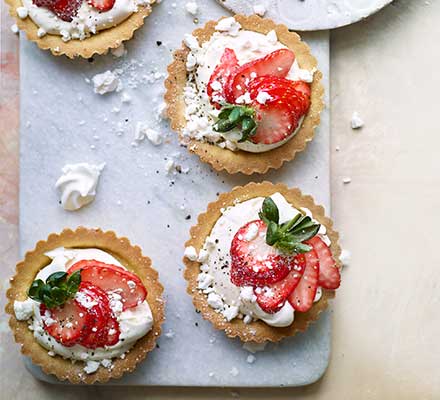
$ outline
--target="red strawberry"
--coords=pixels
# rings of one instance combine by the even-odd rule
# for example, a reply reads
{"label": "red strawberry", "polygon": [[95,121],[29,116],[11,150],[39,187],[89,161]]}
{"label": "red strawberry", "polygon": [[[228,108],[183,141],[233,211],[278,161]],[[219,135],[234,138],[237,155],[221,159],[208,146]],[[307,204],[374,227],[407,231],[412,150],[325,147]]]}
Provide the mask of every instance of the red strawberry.
{"label": "red strawberry", "polygon": [[234,75],[229,81],[227,89],[227,97],[234,100],[245,93],[247,86],[251,80],[257,77],[269,75],[279,77],[285,77],[288,73],[295,59],[295,55],[291,50],[285,49],[279,49],[259,59],[250,62],[243,65],[237,69]]}
{"label": "red strawberry", "polygon": [[302,106],[302,115],[306,114],[308,112],[310,105],[310,103],[311,89],[309,84],[305,82],[301,81],[292,81],[292,86],[295,91],[301,95],[300,98],[303,100],[300,102]]}
{"label": "red strawberry", "polygon": [[108,346],[112,346],[119,342],[120,331],[119,324],[115,317],[112,314],[109,319],[106,332],[106,340],[105,345]]}
{"label": "red strawberry", "polygon": [[83,269],[87,267],[98,267],[116,269],[114,270],[125,272],[126,270],[122,267],[110,264],[109,264],[94,260],[82,260],[78,262],[77,262],[68,269],[67,272],[69,275],[78,270]]}
{"label": "red strawberry", "polygon": [[280,310],[289,296],[298,284],[303,274],[306,264],[306,260],[304,254],[300,254],[295,257],[294,261],[295,265],[292,271],[283,279],[270,285],[263,287],[264,288],[259,287],[254,290],[254,292],[257,298],[257,302],[264,311],[268,313],[274,313]]}
{"label": "red strawberry", "polygon": [[72,21],[73,17],[77,16],[78,10],[82,4],[82,0],[33,0],[34,4],[39,7],[44,7],[49,9],[61,19],[68,22]]}
{"label": "red strawberry", "polygon": [[295,310],[301,312],[306,312],[312,307],[318,286],[319,268],[319,260],[316,251],[312,250],[304,254],[306,262],[304,273],[299,283],[289,297],[288,300]]}
{"label": "red strawberry", "polygon": [[[213,96],[217,96],[225,99],[225,101],[231,102],[231,100],[226,97],[225,87],[231,76],[234,74],[238,67],[238,61],[235,53],[233,49],[226,48],[220,60],[220,63],[216,67],[210,78],[207,88],[207,93],[210,99],[212,104],[219,108],[220,104],[213,100]],[[214,90],[212,86],[218,85],[222,88]]]}
{"label": "red strawberry", "polygon": [[147,295],[147,291],[141,280],[134,274],[117,266],[109,265],[95,261],[94,261],[83,268],[79,267],[75,264],[67,271],[69,274],[80,268],[82,281],[89,282],[97,286],[106,292],[117,290],[119,295],[122,296],[123,310],[133,307],[144,301]]}
{"label": "red strawberry", "polygon": [[268,104],[280,101],[289,105],[291,111],[295,113],[298,120],[308,111],[310,104],[310,87],[307,83],[300,81],[292,81],[284,78],[269,76],[263,76],[251,80],[248,87],[251,100],[256,100],[260,92],[267,93],[271,98],[265,103]]}
{"label": "red strawberry", "polygon": [[[67,347],[71,347],[77,343],[88,334],[91,320],[86,308],[82,307],[76,300],[72,299],[65,303],[62,307],[58,307],[49,309],[43,304],[40,305],[40,313],[43,317],[44,329],[50,335],[58,342]],[[49,317],[49,319],[44,317]]]}
{"label": "red strawberry", "polygon": [[82,295],[86,296],[87,301],[97,303],[87,309],[87,311],[90,317],[89,324],[89,333],[78,342],[85,347],[95,349],[93,348],[102,347],[107,343],[108,326],[111,315],[111,310],[109,304],[109,300],[105,292],[98,287],[87,282],[81,282],[79,292]]}
{"label": "red strawberry", "polygon": [[250,138],[253,143],[260,144],[273,144],[284,140],[297,128],[298,120],[294,113],[292,113],[288,104],[280,100],[279,102],[266,105],[254,104],[256,110],[257,120],[257,132]]}
{"label": "red strawberry", "polygon": [[88,0],[88,3],[95,8],[101,11],[107,11],[113,8],[115,1],[116,0]]}
{"label": "red strawberry", "polygon": [[237,286],[262,286],[269,285],[282,279],[293,269],[296,264],[294,256],[287,256],[279,252],[273,247],[266,244],[265,237],[267,228],[265,223],[261,220],[256,220],[248,223],[238,230],[232,241],[230,250],[231,258],[231,281]]}
{"label": "red strawberry", "polygon": [[316,252],[319,259],[320,270],[319,275],[319,285],[327,289],[336,289],[340,286],[341,280],[340,271],[336,264],[335,260],[334,260],[330,249],[320,237],[316,236],[306,242],[309,245],[313,247]]}

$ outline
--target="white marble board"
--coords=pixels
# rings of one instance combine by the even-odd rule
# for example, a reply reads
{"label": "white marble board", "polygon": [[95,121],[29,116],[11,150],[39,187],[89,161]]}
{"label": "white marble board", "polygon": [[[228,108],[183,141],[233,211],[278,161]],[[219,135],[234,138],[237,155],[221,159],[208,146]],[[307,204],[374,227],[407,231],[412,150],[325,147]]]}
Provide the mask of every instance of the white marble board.
{"label": "white marble board", "polygon": [[351,24],[359,21],[377,12],[393,1],[391,0],[216,0],[221,4],[228,9],[236,13],[251,14],[255,12],[254,7],[259,7],[263,6],[266,11],[265,16],[279,21],[285,24],[292,29],[304,31],[324,30],[331,29]]}
{"label": "white marble board", "polygon": [[[156,110],[163,92],[163,76],[152,77],[155,73],[164,74],[173,49],[179,46],[184,34],[196,28],[193,18],[183,12],[184,1],[176,1],[178,7],[174,8],[169,0],[155,7],[144,26],[127,45],[128,55],[122,59],[116,59],[109,55],[89,61],[53,57],[22,37],[20,46],[21,92],[20,244],[22,254],[50,233],[82,225],[114,230],[142,247],[144,253],[151,257],[165,287],[167,319],[162,331],[175,333],[174,338],[160,337],[159,347],[131,374],[111,384],[125,385],[265,387],[294,386],[309,384],[319,379],[328,365],[330,349],[330,314],[326,313],[306,332],[276,345],[268,345],[266,351],[257,354],[255,364],[246,363],[248,352],[243,349],[239,340],[230,340],[221,332],[216,331],[195,312],[191,299],[185,292],[185,282],[182,276],[182,255],[190,226],[217,194],[247,182],[267,180],[300,187],[328,209],[330,202],[329,177],[329,113],[325,110],[315,139],[302,154],[279,170],[262,176],[247,177],[214,172],[178,144],[166,121],[156,121]],[[54,185],[64,163],[85,162],[106,163],[95,202],[77,212],[67,212],[62,209]],[[94,93],[91,84],[86,81],[95,74],[117,68],[123,70],[121,77],[125,89],[132,99],[131,104],[121,104],[121,92],[100,96]],[[324,84],[328,88],[329,64],[329,44],[328,31],[303,35],[319,61],[319,66],[324,75]],[[155,147],[146,141],[132,147],[135,126],[137,121],[147,121],[168,133],[168,143]],[[215,19],[228,13],[213,0],[200,2],[201,8],[199,25],[210,19]],[[173,154],[181,165],[190,168],[189,174],[166,175],[164,167],[166,158]],[[28,369],[39,379],[54,383],[58,382],[27,361]],[[234,366],[239,371],[237,377],[230,373]]]}

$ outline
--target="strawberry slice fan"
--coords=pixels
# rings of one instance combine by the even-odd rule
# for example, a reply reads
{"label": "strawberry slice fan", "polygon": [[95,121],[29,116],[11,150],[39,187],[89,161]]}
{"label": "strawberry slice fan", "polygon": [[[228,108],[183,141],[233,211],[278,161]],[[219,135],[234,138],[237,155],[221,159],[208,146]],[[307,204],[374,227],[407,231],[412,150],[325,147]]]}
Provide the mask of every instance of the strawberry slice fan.
{"label": "strawberry slice fan", "polygon": [[[146,299],[147,291],[139,278],[134,274],[118,266],[108,264],[94,260],[86,260],[78,262],[69,268],[67,273],[61,273],[59,277],[49,277],[45,284],[50,286],[51,282],[57,285],[52,288],[42,289],[47,292],[41,296],[41,288],[34,297],[38,300],[44,299],[46,303],[40,303],[40,313],[43,319],[45,331],[58,342],[67,347],[79,344],[89,349],[114,345],[119,342],[120,330],[119,323],[115,315],[115,307],[122,311],[135,307]],[[67,279],[67,282],[78,274],[80,275],[80,282],[77,289],[69,292],[70,297],[64,304],[58,305],[47,299],[53,298],[56,302],[60,290],[63,286],[62,279]]]}
{"label": "strawberry slice fan", "polygon": [[261,58],[247,63],[240,66],[234,50],[226,48],[218,64],[211,75],[207,89],[207,93],[213,106],[220,110],[219,119],[214,125],[214,130],[225,133],[238,128],[242,135],[240,142],[248,140],[256,144],[263,144],[270,145],[284,141],[293,134],[308,111],[310,106],[311,89],[308,83],[301,81],[293,81],[286,78],[295,60],[295,54],[290,49],[279,49]]}
{"label": "strawberry slice fan", "polygon": [[[72,18],[77,16],[79,8],[80,8],[84,0],[33,0],[33,4],[39,7],[43,7],[48,9],[61,19],[66,22],[70,22],[74,19]],[[88,0],[87,2],[94,8],[102,12],[107,11],[113,8],[115,0]]]}
{"label": "strawberry slice fan", "polygon": [[259,214],[260,219],[249,222],[238,230],[231,243],[231,269],[230,274],[231,282],[237,286],[252,286],[259,306],[267,313],[275,313],[281,309],[287,301],[297,312],[308,312],[312,307],[319,287],[326,289],[335,290],[340,286],[341,279],[339,270],[329,247],[318,233],[320,225],[315,223],[310,217],[299,214],[291,220],[280,224],[278,209],[275,203],[271,198],[267,197]]}

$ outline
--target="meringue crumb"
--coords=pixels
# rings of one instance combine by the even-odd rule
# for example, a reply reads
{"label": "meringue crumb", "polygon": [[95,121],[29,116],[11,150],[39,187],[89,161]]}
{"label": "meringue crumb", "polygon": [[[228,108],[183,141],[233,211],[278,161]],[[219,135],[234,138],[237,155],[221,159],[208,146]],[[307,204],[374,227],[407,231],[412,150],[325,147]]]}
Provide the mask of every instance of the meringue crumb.
{"label": "meringue crumb", "polygon": [[344,184],[348,184],[351,183],[351,179],[350,177],[346,177],[342,179],[342,181]]}
{"label": "meringue crumb", "polygon": [[256,357],[252,354],[251,354],[249,356],[248,354],[246,361],[248,362],[246,363],[252,364],[256,361]]}
{"label": "meringue crumb", "polygon": [[257,4],[253,6],[253,9],[254,13],[260,16],[264,16],[266,12],[267,11],[265,6],[262,4]]}
{"label": "meringue crumb", "polygon": [[16,12],[18,16],[20,19],[24,19],[27,18],[28,14],[28,12],[27,8],[23,7],[18,7],[16,10]]}
{"label": "meringue crumb", "polygon": [[364,122],[357,111],[353,112],[351,120],[351,128],[354,129],[359,129],[363,127],[364,126]]}
{"label": "meringue crumb", "polygon": [[186,3],[185,8],[186,12],[194,16],[197,15],[199,10],[198,5],[195,1],[191,1]]}
{"label": "meringue crumb", "polygon": [[351,259],[351,253],[350,251],[346,249],[342,249],[341,253],[339,258],[343,266],[348,266]]}

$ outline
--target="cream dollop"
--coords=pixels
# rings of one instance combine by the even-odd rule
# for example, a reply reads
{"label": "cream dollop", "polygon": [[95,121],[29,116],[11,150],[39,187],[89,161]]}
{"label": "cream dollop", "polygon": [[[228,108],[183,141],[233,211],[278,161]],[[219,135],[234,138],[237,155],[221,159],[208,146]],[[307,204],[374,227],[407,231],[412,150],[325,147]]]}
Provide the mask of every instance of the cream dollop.
{"label": "cream dollop", "polygon": [[[113,308],[120,327],[120,335],[118,343],[112,346],[93,349],[89,349],[78,344],[71,347],[67,347],[55,341],[43,328],[43,319],[47,321],[47,317],[41,316],[39,303],[27,298],[24,302],[15,302],[14,307],[17,319],[23,320],[28,319],[30,323],[30,329],[33,330],[36,341],[50,352],[69,359],[89,362],[88,373],[95,372],[90,369],[90,361],[101,361],[123,356],[135,343],[139,339],[145,335],[153,328],[153,316],[147,300],[132,309],[118,311]],[[51,263],[39,271],[35,279],[46,280],[48,276],[55,272],[64,271],[77,262],[83,260],[95,260],[123,267],[118,260],[108,253],[99,249],[92,248],[84,249],[69,249],[60,247],[44,254],[52,259]]]}
{"label": "cream dollop", "polygon": [[78,164],[68,164],[64,166],[62,170],[63,174],[57,181],[55,185],[61,194],[61,203],[64,209],[71,211],[77,210],[93,201],[96,195],[96,190],[101,173],[106,164],[94,165],[86,163],[80,163]]}

